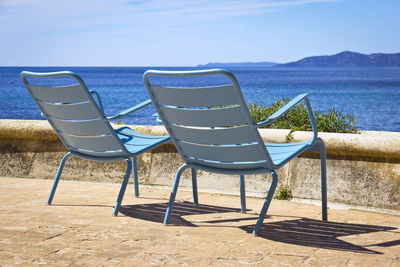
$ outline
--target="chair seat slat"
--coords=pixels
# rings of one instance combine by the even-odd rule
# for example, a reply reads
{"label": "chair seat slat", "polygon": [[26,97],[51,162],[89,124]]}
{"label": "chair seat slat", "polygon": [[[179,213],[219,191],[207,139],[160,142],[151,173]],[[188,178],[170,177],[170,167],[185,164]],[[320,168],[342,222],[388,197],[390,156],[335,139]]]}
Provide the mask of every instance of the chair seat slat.
{"label": "chair seat slat", "polygon": [[165,139],[165,136],[164,138],[152,139],[136,137],[132,137],[122,136],[119,134],[118,133],[119,138],[120,138],[122,143],[126,146],[139,146],[144,147],[142,146],[148,147],[146,146],[151,146],[156,143]]}
{"label": "chair seat slat", "polygon": [[111,158],[115,158],[120,157],[120,158],[124,158],[127,156],[121,151],[111,151],[103,152],[91,151],[81,150],[77,148],[74,148],[74,153],[77,152],[82,155],[78,155],[83,157],[88,156],[94,157],[107,159]]}
{"label": "chair seat slat", "polygon": [[58,103],[62,102],[66,103],[88,101],[88,96],[87,91],[83,90],[82,86],[78,84],[65,86],[51,87],[37,86],[30,84],[28,86],[30,90],[32,90],[34,96],[39,100],[50,102],[58,102]]}
{"label": "chair seat slat", "polygon": [[271,158],[275,165],[279,165],[286,161],[286,160],[292,156],[300,153],[300,151],[304,150],[308,147],[310,146],[310,141],[305,141],[307,142],[302,142],[285,144],[281,144],[265,143],[265,145],[271,157]]}
{"label": "chair seat slat", "polygon": [[179,125],[193,126],[204,127],[218,127],[239,125],[247,123],[249,119],[244,115],[246,115],[239,106],[223,108],[213,109],[193,109],[175,108],[164,106],[159,106],[165,118],[171,123]]}
{"label": "chair seat slat", "polygon": [[219,106],[239,104],[239,102],[233,91],[232,85],[227,85],[211,87],[191,88],[183,88],[167,87],[152,85],[152,88],[157,96],[157,101],[162,104],[166,105],[170,105],[186,107],[202,107]]}
{"label": "chair seat slat", "polygon": [[244,145],[228,146],[222,146],[204,145],[182,142],[178,141],[178,145],[181,147],[184,152],[186,157],[191,157],[206,160],[218,161],[225,162],[240,162],[259,161],[266,160],[266,156],[260,148],[259,144]]}
{"label": "chair seat slat", "polygon": [[266,168],[267,166],[266,161],[250,162],[239,163],[235,162],[236,163],[220,162],[208,161],[197,159],[191,159],[190,158],[191,162],[201,165],[215,168],[232,169],[238,170],[243,169],[251,169]]}
{"label": "chair seat slat", "polygon": [[57,129],[64,133],[75,135],[91,136],[92,135],[101,135],[110,134],[110,129],[102,119],[86,120],[80,120],[76,121],[68,120],[62,120],[55,118],[49,117],[49,120],[55,125]]}
{"label": "chair seat slat", "polygon": [[115,137],[110,135],[102,136],[88,137],[76,136],[65,134],[60,134],[63,139],[71,146],[84,150],[101,152],[102,151],[117,151],[122,149],[122,146],[118,140],[115,140]]}
{"label": "chair seat slat", "polygon": [[71,120],[80,120],[93,119],[101,117],[100,113],[94,108],[90,102],[87,102],[75,104],[52,104],[44,102],[37,102],[42,106],[44,113],[48,113],[46,114],[60,119]]}
{"label": "chair seat slat", "polygon": [[257,139],[249,128],[251,126],[245,126],[225,128],[213,129],[207,128],[201,129],[184,127],[176,125],[169,125],[174,132],[177,139],[184,141],[193,142],[203,144],[237,144],[257,142]]}

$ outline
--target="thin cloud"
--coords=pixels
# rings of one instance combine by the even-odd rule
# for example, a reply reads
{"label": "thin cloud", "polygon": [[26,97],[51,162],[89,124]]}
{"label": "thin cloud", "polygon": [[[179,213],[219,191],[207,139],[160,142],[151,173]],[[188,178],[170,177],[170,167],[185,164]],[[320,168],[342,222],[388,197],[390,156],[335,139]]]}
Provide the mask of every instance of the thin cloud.
{"label": "thin cloud", "polygon": [[[184,1],[180,0],[150,0],[142,1],[116,0],[112,1],[106,0],[67,1],[62,0],[0,0],[0,30],[6,33],[15,30],[59,35],[83,32],[100,31],[114,35],[112,31],[122,29],[138,32],[142,31],[140,27],[147,29],[172,32],[186,29],[191,27],[195,28],[211,26],[225,28],[230,26],[226,25],[237,17],[255,16],[279,11],[298,6],[319,3],[333,2],[338,0],[288,0],[284,1],[274,0],[267,1],[255,0],[246,1],[232,0],[213,1],[197,0]],[[234,27],[241,27],[237,23]]]}
{"label": "thin cloud", "polygon": [[191,0],[187,1],[177,0],[148,0],[144,1],[116,0],[112,1],[103,0],[68,1],[62,0],[0,0],[0,33],[7,34],[23,33],[27,36],[38,37],[45,35],[59,36],[72,35],[78,35],[82,33],[106,36],[115,36],[119,34],[142,34],[150,31],[162,34],[170,32],[178,34],[190,31],[202,31],[209,28],[224,30],[244,27],[237,18],[267,14],[298,6],[319,3],[333,2],[338,0],[287,0],[283,1],[275,0],[266,1],[258,0],[243,1],[235,0],[210,1],[200,0]]}
{"label": "thin cloud", "polygon": [[106,18],[115,18],[122,15],[122,19],[127,18],[135,20],[147,18],[145,19],[164,17],[202,18],[207,19],[220,19],[239,16],[245,16],[276,12],[283,8],[318,3],[334,2],[339,0],[302,0],[282,1],[276,0],[266,1],[256,0],[248,1],[226,0],[215,2],[205,1],[157,0],[139,1],[117,0],[111,2],[106,0],[65,1],[55,0],[4,0],[0,2],[0,12],[3,16],[9,13],[13,15],[21,10],[26,11],[30,9],[34,12],[19,15],[16,19],[23,19],[24,16],[31,17],[54,17],[69,18],[78,16],[82,16]]}
{"label": "thin cloud", "polygon": [[[210,1],[200,0],[112,0],[86,0],[82,1],[70,0],[0,0],[0,35],[6,37],[2,44],[3,51],[8,51],[8,58],[19,58],[18,52],[27,48],[36,49],[47,56],[46,64],[70,64],[71,57],[65,56],[63,63],[59,57],[60,51],[71,51],[82,56],[82,61],[86,64],[104,64],[99,62],[132,62],[131,57],[140,60],[147,51],[159,51],[161,42],[163,47],[168,47],[168,53],[163,53],[157,57],[169,62],[176,60],[176,56],[189,51],[189,47],[195,47],[208,55],[210,48],[232,46],[232,49],[240,49],[243,40],[248,37],[250,40],[256,33],[252,23],[267,14],[280,12],[302,6],[340,1],[341,0],[251,0],[247,1],[231,0]],[[115,50],[116,55],[111,58],[104,58],[109,50]],[[188,64],[188,57],[183,57],[181,64]],[[141,61],[150,64],[147,58]],[[98,54],[103,54],[100,60]],[[51,57],[52,53],[58,57]],[[255,19],[246,20],[251,17]]]}

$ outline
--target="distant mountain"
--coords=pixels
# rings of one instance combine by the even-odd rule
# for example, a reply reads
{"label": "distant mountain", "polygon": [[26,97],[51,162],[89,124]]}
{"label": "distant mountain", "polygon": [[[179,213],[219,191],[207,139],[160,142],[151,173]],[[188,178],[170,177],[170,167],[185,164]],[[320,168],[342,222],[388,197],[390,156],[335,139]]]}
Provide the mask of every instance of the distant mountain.
{"label": "distant mountain", "polygon": [[349,51],[345,51],[334,55],[326,56],[317,56],[307,57],[297,61],[284,64],[277,64],[276,67],[400,67],[400,53],[390,54],[377,53],[368,55]]}
{"label": "distant mountain", "polygon": [[297,61],[282,64],[270,62],[250,62],[228,63],[208,63],[203,65],[199,65],[196,67],[210,67],[214,68],[227,67],[300,67],[304,68],[311,67],[400,67],[400,53],[387,54],[379,53],[370,54],[368,55],[349,51],[345,51],[340,53],[332,55],[318,56],[307,57]]}
{"label": "distant mountain", "polygon": [[219,68],[220,67],[272,67],[276,65],[277,65],[277,63],[269,62],[242,62],[240,63],[208,63],[203,65],[199,65],[196,67],[215,67]]}

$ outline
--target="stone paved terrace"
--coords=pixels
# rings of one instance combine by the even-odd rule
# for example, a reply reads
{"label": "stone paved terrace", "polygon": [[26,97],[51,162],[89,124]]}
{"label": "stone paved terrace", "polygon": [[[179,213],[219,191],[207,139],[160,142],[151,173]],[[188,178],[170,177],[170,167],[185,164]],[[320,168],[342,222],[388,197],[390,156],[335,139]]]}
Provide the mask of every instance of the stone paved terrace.
{"label": "stone paved terrace", "polygon": [[112,216],[113,205],[119,190],[119,184],[75,182],[61,180],[52,207],[44,204],[53,181],[49,180],[0,177],[0,262],[0,266],[14,266],[19,264],[26,266],[48,265],[53,266],[145,266],[166,264],[170,266],[358,266],[400,266],[400,216],[396,216],[362,211],[329,209],[329,223],[320,222],[320,207],[308,204],[302,204],[285,201],[273,200],[259,237],[253,237],[251,233],[264,200],[255,198],[247,198],[248,212],[244,214],[240,213],[240,197],[233,196],[199,193],[200,206],[191,205],[191,192],[178,191],[177,202],[172,219],[173,225],[165,227],[161,224],[170,190],[141,187],[141,196],[134,199],[132,185],[128,186],[120,215],[116,217]]}

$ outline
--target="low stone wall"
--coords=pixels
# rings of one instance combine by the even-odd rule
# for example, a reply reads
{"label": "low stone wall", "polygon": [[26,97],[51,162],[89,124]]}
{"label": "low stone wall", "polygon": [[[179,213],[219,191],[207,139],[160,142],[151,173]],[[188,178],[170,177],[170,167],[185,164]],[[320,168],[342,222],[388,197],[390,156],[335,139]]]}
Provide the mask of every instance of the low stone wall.
{"label": "low stone wall", "polygon": [[[394,132],[367,132],[359,134],[318,133],[325,142],[327,150],[327,169],[328,203],[340,203],[346,205],[373,209],[396,214],[400,214],[400,133]],[[54,132],[46,121],[6,120],[0,120],[0,176],[42,178],[53,178],[57,170],[60,161],[66,150]],[[314,153],[306,153],[287,164],[278,171],[279,182],[289,185],[296,200],[320,200],[320,166],[319,155]],[[171,187],[176,170],[184,163],[172,144],[167,144],[138,157],[138,165],[139,181],[141,185]],[[61,179],[83,180],[90,181],[121,182],[126,167],[124,162],[94,162],[78,158],[71,157],[67,162]],[[239,179],[235,176],[217,174],[198,171],[198,183],[199,191],[214,192],[232,194],[239,194]],[[246,196],[265,197],[271,181],[270,174],[246,175]],[[266,142],[282,142],[289,131],[285,130],[260,129],[261,135]],[[138,132],[165,136],[166,132],[163,126],[130,126]],[[305,132],[294,132],[294,141],[310,140],[313,133]],[[180,186],[187,189],[191,188],[190,172],[186,170],[181,181]]]}

